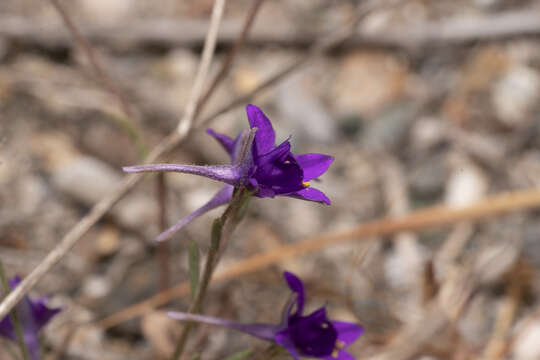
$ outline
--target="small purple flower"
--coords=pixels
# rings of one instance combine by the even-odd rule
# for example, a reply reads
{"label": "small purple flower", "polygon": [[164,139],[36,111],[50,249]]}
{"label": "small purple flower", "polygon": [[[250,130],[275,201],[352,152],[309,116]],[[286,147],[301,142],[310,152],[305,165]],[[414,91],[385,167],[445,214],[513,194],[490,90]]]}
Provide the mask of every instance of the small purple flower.
{"label": "small purple flower", "polygon": [[170,164],[159,164],[124,167],[124,171],[133,173],[142,172],[168,171],[193,174],[213,179],[227,184],[205,205],[183,219],[158,237],[158,241],[164,240],[196,218],[206,212],[229,202],[232,198],[233,188],[242,186],[252,190],[255,196],[263,198],[265,197],[286,196],[309,201],[330,204],[330,200],[324,193],[310,185],[310,181],[317,178],[326,172],[333,160],[332,156],[314,153],[295,155],[291,153],[291,145],[288,139],[276,146],[274,130],[270,121],[260,109],[253,105],[247,105],[246,110],[251,129],[256,129],[254,138],[247,156],[243,156],[242,151],[244,136],[240,135],[234,139],[210,129],[206,131],[215,138],[221,144],[231,157],[231,165],[198,166],[194,165]]}
{"label": "small purple flower", "polygon": [[360,325],[353,323],[329,320],[324,306],[306,316],[302,315],[304,307],[305,296],[304,285],[298,277],[288,271],[283,274],[294,296],[284,307],[281,323],[276,325],[259,323],[251,324],[244,324],[218,318],[201,315],[176,312],[169,312],[168,315],[174,319],[192,321],[226,327],[281,345],[297,360],[301,356],[311,357],[329,360],[352,360],[356,359],[344,349],[354,342],[364,331]]}
{"label": "small purple flower", "polygon": [[[38,331],[48,323],[51,318],[62,310],[59,308],[48,308],[46,305],[47,298],[43,297],[36,300],[32,300],[26,295],[16,306],[17,315],[22,328],[23,336],[25,342],[32,360],[38,360],[40,357],[40,347],[38,337]],[[0,336],[9,339],[13,341],[17,341],[17,336],[9,315],[0,320]],[[11,290],[15,289],[21,281],[20,277],[16,276],[9,281]]]}

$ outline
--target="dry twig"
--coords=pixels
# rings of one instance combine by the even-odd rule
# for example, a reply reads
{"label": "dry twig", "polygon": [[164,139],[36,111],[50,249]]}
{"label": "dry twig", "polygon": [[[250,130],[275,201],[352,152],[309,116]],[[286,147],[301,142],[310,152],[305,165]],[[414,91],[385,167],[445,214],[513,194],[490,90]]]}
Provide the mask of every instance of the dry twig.
{"label": "dry twig", "polygon": [[131,107],[128,102],[124,94],[109,75],[102,65],[95,51],[87,39],[84,37],[60,2],[59,0],[50,0],[51,3],[55,8],[61,17],[66,27],[67,27],[76,43],[81,47],[89,61],[94,71],[105,89],[118,99],[120,107],[131,127],[135,129],[133,133],[136,141],[140,148],[144,148],[144,142],[141,137],[141,132],[138,127],[137,122]]}
{"label": "dry twig", "polygon": [[[285,260],[317,251],[323,248],[349,241],[393,234],[405,231],[417,231],[438,226],[460,223],[464,221],[472,222],[510,212],[540,207],[540,190],[533,189],[529,190],[500,194],[486,199],[468,207],[459,209],[454,209],[442,206],[431,207],[411,213],[400,218],[376,220],[345,231],[315,237],[293,244],[281,246],[259,255],[255,255],[242,261],[235,263],[216,273],[213,280],[218,282],[244,275],[249,274]],[[166,291],[116,313],[100,321],[99,325],[105,328],[111,327],[138,316],[177,297],[186,296],[189,292],[190,287],[188,282],[184,282]]]}
{"label": "dry twig", "polygon": [[[394,29],[387,29],[375,32],[358,29],[353,36],[344,45],[348,47],[362,48],[371,47],[375,48],[408,50],[412,51],[426,46],[443,47],[453,44],[459,44],[482,41],[504,40],[509,38],[538,36],[540,32],[540,18],[537,10],[521,9],[499,13],[491,13],[485,16],[465,16],[407,26],[400,25]],[[186,46],[195,47],[203,43],[208,25],[206,21],[187,19],[181,21],[158,19],[115,25],[104,25],[86,24],[81,30],[92,42],[115,49],[137,48],[154,45],[170,48]],[[0,36],[23,44],[38,45],[42,47],[54,48],[71,46],[62,29],[47,23],[38,24],[25,18],[12,16],[0,17]],[[320,33],[302,33],[293,27],[260,27],[255,29],[249,39],[248,44],[262,45],[275,44],[282,46],[309,47],[320,37]],[[234,21],[225,21],[217,40],[220,45],[232,45],[236,41],[242,25]]]}
{"label": "dry twig", "polygon": [[505,297],[499,305],[493,332],[484,350],[483,356],[482,360],[497,360],[502,358],[507,347],[508,341],[508,335],[520,305],[522,297],[523,287],[523,281],[519,274],[520,266],[516,265],[512,272],[512,276],[507,285],[507,293]]}
{"label": "dry twig", "polygon": [[240,35],[236,40],[232,48],[228,53],[222,64],[220,69],[212,81],[204,95],[202,96],[195,113],[195,118],[197,118],[199,114],[203,109],[208,100],[225,77],[232,66],[236,55],[244,44],[249,34],[257,14],[264,0],[255,0],[252,5],[246,16],[246,20],[240,33]]}

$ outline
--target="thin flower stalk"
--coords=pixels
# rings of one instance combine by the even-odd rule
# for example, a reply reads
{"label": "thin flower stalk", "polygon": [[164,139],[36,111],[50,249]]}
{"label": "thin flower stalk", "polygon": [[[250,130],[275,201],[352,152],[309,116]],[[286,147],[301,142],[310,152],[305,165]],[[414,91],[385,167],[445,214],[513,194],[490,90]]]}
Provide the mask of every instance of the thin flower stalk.
{"label": "thin flower stalk", "polygon": [[[203,272],[201,282],[193,303],[189,309],[189,313],[194,314],[200,312],[212,277],[215,269],[218,263],[232,233],[241,220],[242,211],[248,201],[251,194],[245,189],[241,189],[233,195],[233,198],[228,207],[221,217],[215,220],[212,230],[211,243],[212,243],[208,253]],[[170,360],[176,360],[180,358],[184,350],[188,338],[195,324],[194,322],[188,322],[184,327],[176,346],[173,354]]]}

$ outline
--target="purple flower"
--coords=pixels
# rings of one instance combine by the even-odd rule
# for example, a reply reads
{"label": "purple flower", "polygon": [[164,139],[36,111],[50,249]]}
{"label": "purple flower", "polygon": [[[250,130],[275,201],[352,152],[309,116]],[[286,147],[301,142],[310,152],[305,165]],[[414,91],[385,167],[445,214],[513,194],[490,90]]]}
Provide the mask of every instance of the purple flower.
{"label": "purple flower", "polygon": [[305,296],[304,285],[298,277],[289,272],[285,272],[284,276],[294,296],[284,307],[281,323],[276,325],[259,323],[251,324],[244,324],[218,318],[201,315],[176,312],[169,312],[168,315],[174,319],[191,321],[227,327],[269,341],[274,342],[282,346],[296,359],[302,356],[331,360],[352,360],[356,359],[344,349],[354,342],[363,333],[363,329],[360,325],[353,323],[329,320],[324,306],[306,316],[302,315],[304,306]]}
{"label": "purple flower", "polygon": [[275,135],[271,122],[259,108],[253,105],[247,105],[246,110],[251,129],[256,129],[253,141],[246,155],[242,151],[242,147],[245,142],[245,136],[240,135],[234,139],[209,129],[207,132],[215,138],[221,144],[231,157],[231,165],[223,165],[204,166],[173,164],[160,164],[123,167],[124,172],[142,172],[168,171],[193,174],[213,179],[227,184],[205,205],[180,221],[157,238],[158,241],[164,240],[199,216],[212,209],[229,202],[232,198],[233,188],[242,186],[252,190],[254,195],[262,198],[266,197],[285,196],[327,204],[331,202],[324,193],[310,185],[310,181],[317,178],[326,172],[333,160],[332,156],[314,153],[295,155],[291,153],[291,145],[288,139],[276,146],[275,141]]}
{"label": "purple flower", "polygon": [[[17,304],[16,308],[18,319],[22,329],[23,337],[32,360],[38,360],[40,357],[40,347],[38,337],[38,331],[48,323],[51,318],[62,310],[59,308],[51,309],[46,306],[47,297],[43,297],[36,300],[33,300],[26,296]],[[0,336],[9,339],[13,341],[17,341],[17,336],[9,315],[0,320]],[[20,277],[16,276],[9,281],[11,290],[15,289],[21,281]]]}

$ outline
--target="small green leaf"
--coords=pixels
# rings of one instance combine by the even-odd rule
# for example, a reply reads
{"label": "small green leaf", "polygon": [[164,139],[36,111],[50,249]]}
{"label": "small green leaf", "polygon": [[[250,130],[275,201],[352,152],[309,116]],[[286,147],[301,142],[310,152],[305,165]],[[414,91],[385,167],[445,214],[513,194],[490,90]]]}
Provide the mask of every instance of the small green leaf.
{"label": "small green leaf", "polygon": [[235,353],[227,357],[225,360],[242,360],[246,358],[252,354],[252,350],[250,349],[246,349]]}
{"label": "small green leaf", "polygon": [[197,354],[193,356],[192,360],[199,360],[201,359],[201,355],[199,354]]}
{"label": "small green leaf", "polygon": [[197,293],[199,287],[200,279],[200,257],[198,245],[195,241],[191,240],[188,247],[188,258],[190,278],[191,295],[194,300]]}
{"label": "small green leaf", "polygon": [[221,238],[222,229],[223,225],[221,219],[220,220],[219,218],[214,220],[212,227],[211,242],[211,250],[215,251],[219,250]]}

